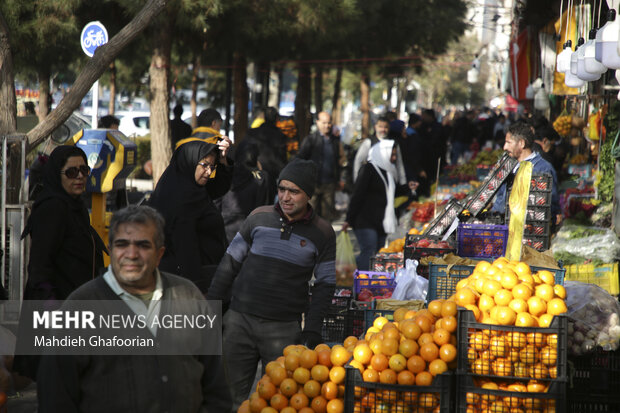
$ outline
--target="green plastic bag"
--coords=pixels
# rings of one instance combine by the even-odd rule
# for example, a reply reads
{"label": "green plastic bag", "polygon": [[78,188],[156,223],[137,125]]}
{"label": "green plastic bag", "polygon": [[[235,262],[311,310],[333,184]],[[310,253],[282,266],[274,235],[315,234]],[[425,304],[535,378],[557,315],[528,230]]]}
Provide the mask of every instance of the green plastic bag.
{"label": "green plastic bag", "polygon": [[341,231],[336,240],[336,286],[344,286],[351,287],[353,284],[353,275],[357,267],[352,243],[349,235],[347,231]]}

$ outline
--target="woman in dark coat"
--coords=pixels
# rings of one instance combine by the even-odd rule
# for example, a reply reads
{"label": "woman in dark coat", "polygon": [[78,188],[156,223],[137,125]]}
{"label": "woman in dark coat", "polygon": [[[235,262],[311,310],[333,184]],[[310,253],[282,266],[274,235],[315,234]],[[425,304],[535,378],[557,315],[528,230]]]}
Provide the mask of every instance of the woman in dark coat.
{"label": "woman in dark coat", "polygon": [[258,160],[258,145],[253,141],[246,139],[235,150],[235,166],[230,190],[221,198],[215,202],[223,217],[225,225],[227,240],[231,242],[250,212],[260,206],[273,204],[276,193],[276,186],[271,176],[263,170]]}
{"label": "woman in dark coat", "polygon": [[[43,167],[43,186],[37,197],[22,237],[31,236],[30,254],[28,266],[28,277],[24,293],[24,300],[37,300],[46,301],[46,309],[56,309],[77,288],[99,275],[103,267],[103,253],[106,249],[103,242],[90,223],[88,211],[81,197],[86,188],[86,184],[90,171],[85,153],[79,148],[74,146],[58,146],[51,154]],[[16,356],[12,370],[35,380],[40,356]]]}
{"label": "woman in dark coat", "polygon": [[90,172],[85,154],[80,148],[73,146],[58,146],[51,154],[44,166],[43,187],[37,197],[23,236],[31,235],[31,242],[28,269],[28,277],[23,299],[36,300],[64,300],[73,291],[83,284],[97,276],[103,267],[103,255],[105,245],[90,223],[89,214],[81,196],[85,191],[87,178]]}
{"label": "woman in dark coat", "polygon": [[182,276],[193,281],[204,294],[216,269],[227,248],[227,243],[223,217],[212,201],[224,195],[229,190],[233,170],[225,156],[228,145],[223,149],[221,145],[200,140],[183,143],[175,152],[169,165],[161,177],[150,199],[149,203],[162,214],[165,220],[165,252],[159,266],[161,270]]}

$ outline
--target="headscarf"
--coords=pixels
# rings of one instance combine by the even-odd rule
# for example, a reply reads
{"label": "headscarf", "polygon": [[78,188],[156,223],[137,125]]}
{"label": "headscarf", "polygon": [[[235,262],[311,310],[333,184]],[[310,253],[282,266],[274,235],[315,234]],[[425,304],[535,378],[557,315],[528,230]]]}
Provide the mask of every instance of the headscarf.
{"label": "headscarf", "polygon": [[218,153],[216,144],[208,143],[201,141],[190,141],[180,146],[174,153],[170,163],[162,175],[150,199],[149,203],[163,215],[166,221],[166,227],[170,228],[175,217],[198,217],[210,200],[206,188],[197,184],[195,180],[195,170],[199,162],[212,152],[216,153],[216,163]]}
{"label": "headscarf", "polygon": [[[68,205],[69,209],[78,214],[80,222],[87,228],[91,227],[88,211],[81,197],[75,197],[68,194],[62,185],[61,171],[70,157],[81,156],[87,164],[87,156],[81,148],[74,146],[63,145],[55,148],[48,158],[43,168],[43,186],[36,198],[33,208],[33,214],[46,201],[52,198],[57,198],[62,200]],[[23,237],[30,233],[31,227],[31,221],[30,218],[22,235]]]}
{"label": "headscarf", "polygon": [[235,152],[233,176],[230,189],[233,190],[240,187],[247,182],[254,178],[254,174],[258,169],[257,165],[259,149],[256,143],[249,139],[244,139],[237,147]]}
{"label": "headscarf", "polygon": [[[394,181],[398,175],[396,166],[390,160],[395,141],[384,139],[372,146],[369,151],[369,162],[376,170],[385,185],[387,202],[384,214],[383,227],[386,234],[392,233],[396,230],[397,224],[397,220],[394,207],[394,199],[396,186]],[[384,174],[382,171],[387,172],[387,180]]]}

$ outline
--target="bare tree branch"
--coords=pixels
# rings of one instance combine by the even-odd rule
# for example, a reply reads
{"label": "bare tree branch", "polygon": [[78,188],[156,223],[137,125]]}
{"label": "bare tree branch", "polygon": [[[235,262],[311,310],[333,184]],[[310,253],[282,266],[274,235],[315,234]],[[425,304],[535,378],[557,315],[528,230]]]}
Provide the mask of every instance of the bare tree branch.
{"label": "bare tree branch", "polygon": [[82,99],[119,53],[125,47],[141,32],[146,28],[149,24],[166,6],[168,0],[149,0],[134,18],[106,44],[97,48],[94,55],[79,74],[70,91],[44,121],[40,123],[27,134],[29,150],[39,144],[55,129],[66,120],[79,105]]}

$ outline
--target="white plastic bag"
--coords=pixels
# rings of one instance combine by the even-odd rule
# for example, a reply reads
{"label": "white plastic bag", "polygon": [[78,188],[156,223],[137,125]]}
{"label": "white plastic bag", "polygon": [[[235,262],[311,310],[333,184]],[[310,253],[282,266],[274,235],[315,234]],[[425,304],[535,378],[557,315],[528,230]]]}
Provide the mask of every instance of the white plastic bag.
{"label": "white plastic bag", "polygon": [[405,267],[398,270],[395,278],[396,286],[391,298],[397,300],[425,300],[428,290],[428,280],[418,275],[417,272],[418,261],[416,260],[407,259],[405,263]]}

